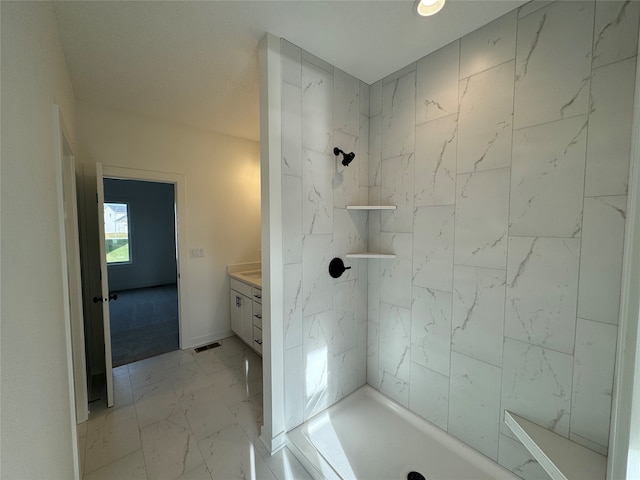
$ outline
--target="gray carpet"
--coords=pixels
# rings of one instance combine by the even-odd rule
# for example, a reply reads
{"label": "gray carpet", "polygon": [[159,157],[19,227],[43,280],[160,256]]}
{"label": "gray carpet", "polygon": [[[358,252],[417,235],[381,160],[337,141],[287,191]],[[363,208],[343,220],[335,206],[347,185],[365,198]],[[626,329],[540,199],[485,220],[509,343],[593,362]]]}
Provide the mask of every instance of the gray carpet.
{"label": "gray carpet", "polygon": [[163,286],[137,289],[118,292],[118,300],[109,302],[113,367],[128,364],[146,358],[177,350],[179,345],[178,301],[177,286],[173,284]]}

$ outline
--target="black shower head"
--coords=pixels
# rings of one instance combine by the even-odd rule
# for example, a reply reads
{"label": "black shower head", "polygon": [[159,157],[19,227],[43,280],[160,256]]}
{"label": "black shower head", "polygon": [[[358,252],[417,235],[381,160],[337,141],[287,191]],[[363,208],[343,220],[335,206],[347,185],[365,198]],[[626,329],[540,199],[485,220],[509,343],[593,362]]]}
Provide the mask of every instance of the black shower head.
{"label": "black shower head", "polygon": [[341,154],[343,155],[342,165],[347,166],[352,162],[355,157],[355,153],[354,152],[346,153],[340,149],[336,147],[334,149],[334,155],[337,156]]}

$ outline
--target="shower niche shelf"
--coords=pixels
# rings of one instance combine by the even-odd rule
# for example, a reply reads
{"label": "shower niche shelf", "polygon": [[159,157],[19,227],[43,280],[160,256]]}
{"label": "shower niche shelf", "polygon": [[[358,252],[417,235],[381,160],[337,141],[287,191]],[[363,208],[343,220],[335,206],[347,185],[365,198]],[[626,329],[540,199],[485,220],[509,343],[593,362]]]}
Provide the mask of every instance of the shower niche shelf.
{"label": "shower niche shelf", "polygon": [[505,411],[505,423],[553,480],[594,479],[606,480],[607,458],[568,439],[508,411]]}
{"label": "shower niche shelf", "polygon": [[[390,254],[375,252],[359,252],[353,253],[346,254],[346,258],[371,259],[391,259],[396,258],[396,254]],[[392,205],[347,205],[345,209],[349,210],[372,211],[391,210],[396,210],[398,206]]]}

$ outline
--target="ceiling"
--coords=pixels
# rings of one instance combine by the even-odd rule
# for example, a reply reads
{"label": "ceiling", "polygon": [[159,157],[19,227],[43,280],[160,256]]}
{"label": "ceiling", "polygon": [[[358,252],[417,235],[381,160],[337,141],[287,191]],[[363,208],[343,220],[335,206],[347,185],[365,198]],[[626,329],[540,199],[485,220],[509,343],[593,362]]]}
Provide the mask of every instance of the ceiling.
{"label": "ceiling", "polygon": [[284,38],[358,78],[370,84],[500,16],[526,2],[522,0],[449,0],[442,11],[434,17],[420,18],[412,10],[413,0],[394,0],[316,1],[312,0],[262,1],[236,0],[232,1],[55,1],[55,7],[64,51],[76,97],[81,100],[202,129],[253,140],[259,140],[259,110],[257,45],[266,32]]}

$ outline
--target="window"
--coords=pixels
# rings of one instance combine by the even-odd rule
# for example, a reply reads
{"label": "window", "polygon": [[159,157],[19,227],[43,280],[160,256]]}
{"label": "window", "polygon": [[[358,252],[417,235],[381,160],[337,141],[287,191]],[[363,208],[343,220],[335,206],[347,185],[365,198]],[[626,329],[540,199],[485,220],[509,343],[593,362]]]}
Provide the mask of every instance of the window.
{"label": "window", "polygon": [[104,209],[105,239],[107,264],[126,263],[132,263],[130,244],[131,246],[129,231],[129,205],[126,203],[110,203],[104,202]]}

